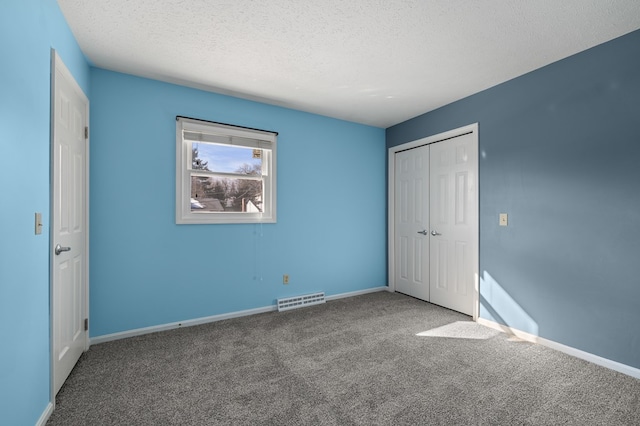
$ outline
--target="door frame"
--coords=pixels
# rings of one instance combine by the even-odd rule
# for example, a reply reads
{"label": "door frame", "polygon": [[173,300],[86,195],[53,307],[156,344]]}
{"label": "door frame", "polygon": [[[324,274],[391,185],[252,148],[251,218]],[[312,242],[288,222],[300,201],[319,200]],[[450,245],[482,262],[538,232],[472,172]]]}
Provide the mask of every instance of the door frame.
{"label": "door frame", "polygon": [[[54,227],[57,217],[57,213],[54,208],[55,189],[54,184],[54,176],[56,169],[54,153],[55,147],[55,119],[57,110],[56,95],[56,71],[59,71],[72,86],[82,99],[86,106],[85,112],[86,121],[85,125],[89,128],[89,100],[56,51],[52,47],[51,52],[50,109],[50,177],[49,186],[50,190],[49,245],[49,335],[50,363],[50,403],[55,409],[54,346],[54,287],[54,253],[53,249],[54,237]],[[85,184],[82,210],[84,216],[85,236],[84,255],[85,267],[83,271],[84,297],[82,301],[85,318],[89,318],[89,181],[89,135],[87,132],[84,171]],[[84,334],[84,351],[88,350],[90,345],[89,330]]]}
{"label": "door frame", "polygon": [[[476,147],[479,148],[478,123],[474,123],[469,125],[426,137],[389,148],[388,151],[388,286],[390,292],[395,292],[396,288],[395,277],[395,154],[398,152],[437,142],[470,133],[474,134]],[[479,212],[478,211],[476,228],[478,232],[474,241],[475,246],[475,259],[473,259],[474,268],[473,299],[473,321],[477,320],[479,316]],[[477,175],[476,182],[475,200],[479,210],[479,157],[476,166]]]}

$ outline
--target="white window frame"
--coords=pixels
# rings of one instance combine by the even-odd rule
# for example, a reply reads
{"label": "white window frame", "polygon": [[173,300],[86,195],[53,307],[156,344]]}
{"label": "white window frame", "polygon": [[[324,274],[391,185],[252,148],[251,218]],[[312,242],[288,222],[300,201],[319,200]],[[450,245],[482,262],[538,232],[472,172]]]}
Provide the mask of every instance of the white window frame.
{"label": "white window frame", "polygon": [[[276,159],[277,133],[194,119],[178,116],[176,120],[176,224],[227,224],[250,223],[276,223]],[[261,149],[263,153],[263,172],[261,177],[263,184],[263,193],[262,212],[191,212],[191,174],[202,174],[201,170],[196,171],[192,170],[192,152],[191,148],[193,143],[213,141],[223,144]],[[226,174],[211,172],[212,176]]]}

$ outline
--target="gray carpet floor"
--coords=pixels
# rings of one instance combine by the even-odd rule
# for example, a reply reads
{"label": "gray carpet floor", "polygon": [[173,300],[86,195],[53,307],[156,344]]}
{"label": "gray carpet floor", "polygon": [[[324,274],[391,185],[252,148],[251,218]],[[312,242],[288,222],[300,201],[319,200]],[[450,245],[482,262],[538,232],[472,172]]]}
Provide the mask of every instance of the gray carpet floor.
{"label": "gray carpet floor", "polygon": [[456,425],[640,425],[640,381],[541,346],[519,341],[470,321],[469,317],[399,294],[380,292],[281,313],[273,312],[94,345],[82,357],[56,398],[56,408],[47,425]]}

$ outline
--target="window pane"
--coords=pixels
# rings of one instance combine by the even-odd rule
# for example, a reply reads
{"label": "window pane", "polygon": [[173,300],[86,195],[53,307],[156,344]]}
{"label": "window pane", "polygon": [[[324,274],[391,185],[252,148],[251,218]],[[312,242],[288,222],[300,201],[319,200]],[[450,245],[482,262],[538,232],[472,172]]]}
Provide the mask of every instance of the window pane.
{"label": "window pane", "polygon": [[180,117],[176,117],[176,224],[183,224],[276,223],[276,173],[277,133]]}
{"label": "window pane", "polygon": [[221,178],[198,176],[191,176],[191,212],[195,213],[200,212],[240,212],[255,213],[263,211],[263,182],[258,180],[235,178]]}
{"label": "window pane", "polygon": [[262,165],[263,151],[259,149],[227,145],[222,145],[207,143],[192,143],[192,170],[205,170],[224,173],[236,173],[254,175],[262,175]]}

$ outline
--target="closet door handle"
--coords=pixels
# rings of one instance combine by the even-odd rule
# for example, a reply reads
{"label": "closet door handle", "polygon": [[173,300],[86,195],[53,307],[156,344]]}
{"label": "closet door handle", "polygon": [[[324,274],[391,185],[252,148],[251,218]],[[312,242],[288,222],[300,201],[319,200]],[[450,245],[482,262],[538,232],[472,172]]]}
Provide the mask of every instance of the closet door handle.
{"label": "closet door handle", "polygon": [[432,236],[436,236],[443,235],[439,233],[434,230],[432,230],[431,233]]}
{"label": "closet door handle", "polygon": [[423,231],[419,231],[416,233],[424,235],[426,236],[428,233],[428,231],[426,230],[421,230]]}

